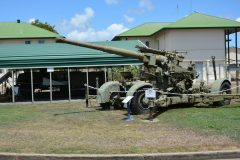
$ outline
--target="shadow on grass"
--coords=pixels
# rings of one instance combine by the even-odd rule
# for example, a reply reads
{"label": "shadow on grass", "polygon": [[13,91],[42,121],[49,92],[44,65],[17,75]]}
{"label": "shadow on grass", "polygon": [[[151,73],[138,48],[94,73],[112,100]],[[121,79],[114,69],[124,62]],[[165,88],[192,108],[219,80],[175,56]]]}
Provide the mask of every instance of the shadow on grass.
{"label": "shadow on grass", "polygon": [[88,110],[84,111],[80,111],[68,112],[56,114],[52,114],[55,116],[67,115],[72,114],[79,114],[84,113],[97,112],[97,110]]}
{"label": "shadow on grass", "polygon": [[100,107],[95,109],[97,110],[95,111],[102,111],[107,112],[115,110],[128,110],[125,108],[124,107],[115,109],[114,107],[103,109],[105,108]]}
{"label": "shadow on grass", "polygon": [[173,109],[182,109],[191,108],[195,108],[197,107],[193,105],[183,104],[175,104],[177,105],[173,105],[163,108],[160,107],[160,108],[155,109],[155,111],[153,115],[153,119],[166,112]]}
{"label": "shadow on grass", "polygon": [[[166,112],[173,109],[179,109],[192,108],[196,108],[196,106],[184,104],[180,104],[176,105],[172,105],[164,108],[159,108],[161,107],[154,109],[153,115],[153,119],[157,117],[165,112]],[[119,109],[115,109],[111,107],[112,108],[104,109],[100,107],[101,108],[97,108],[96,111],[100,111],[107,112],[115,110],[124,110],[126,111],[123,115],[127,117],[128,115],[127,109],[125,108]],[[140,116],[142,119],[146,119],[148,120],[150,119],[149,116],[146,118],[144,118]],[[148,115],[148,113],[144,114],[142,115]],[[202,106],[205,107],[207,106]],[[135,115],[134,113],[133,115]]]}
{"label": "shadow on grass", "polygon": [[206,108],[210,109],[213,108],[211,109],[220,108],[240,108],[240,104],[238,105],[230,105],[220,106],[216,106],[203,104],[197,105],[180,104],[176,105],[172,105],[165,108],[161,108],[157,109],[156,110],[153,115],[153,118],[155,118],[164,113],[165,112],[166,112],[173,109],[179,109],[194,108]]}

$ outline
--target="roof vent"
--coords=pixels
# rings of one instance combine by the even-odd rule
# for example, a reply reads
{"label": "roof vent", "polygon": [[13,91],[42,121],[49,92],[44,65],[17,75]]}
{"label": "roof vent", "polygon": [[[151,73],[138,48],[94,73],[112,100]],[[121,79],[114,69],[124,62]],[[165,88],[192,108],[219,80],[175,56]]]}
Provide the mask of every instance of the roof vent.
{"label": "roof vent", "polygon": [[20,23],[21,22],[20,19],[17,19],[17,23]]}

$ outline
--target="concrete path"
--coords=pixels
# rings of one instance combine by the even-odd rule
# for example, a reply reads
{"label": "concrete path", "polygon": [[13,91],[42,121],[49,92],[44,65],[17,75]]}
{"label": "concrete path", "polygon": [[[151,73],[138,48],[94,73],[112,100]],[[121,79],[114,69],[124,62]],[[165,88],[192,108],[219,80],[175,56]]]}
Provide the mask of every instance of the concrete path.
{"label": "concrete path", "polygon": [[198,152],[190,152],[174,153],[170,153],[148,154],[128,154],[106,155],[101,155],[103,154],[96,155],[92,155],[64,154],[28,154],[6,153],[0,153],[0,160],[223,160],[221,159],[230,160],[235,160],[240,159],[240,150],[235,150],[231,151],[220,151]]}

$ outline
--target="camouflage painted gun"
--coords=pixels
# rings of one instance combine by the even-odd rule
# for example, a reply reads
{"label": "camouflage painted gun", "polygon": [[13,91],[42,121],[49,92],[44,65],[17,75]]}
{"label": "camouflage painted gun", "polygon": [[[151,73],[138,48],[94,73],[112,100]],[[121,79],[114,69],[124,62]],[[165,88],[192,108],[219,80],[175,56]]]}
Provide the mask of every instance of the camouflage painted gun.
{"label": "camouflage painted gun", "polygon": [[[206,85],[203,81],[197,83],[195,79],[199,76],[198,75],[193,64],[189,64],[189,66],[185,68],[180,65],[184,58],[182,54],[176,51],[161,51],[138,46],[139,52],[130,51],[125,49],[111,47],[73,41],[62,39],[58,39],[62,42],[98,50],[129,57],[136,58],[143,62],[143,67],[141,76],[138,81],[122,81],[124,82],[113,81],[107,82],[100,87],[98,91],[98,101],[103,108],[108,108],[112,105],[115,107],[121,107],[121,101],[127,96],[134,96],[131,102],[131,109],[132,113],[137,114],[148,113],[149,109],[160,107],[166,107],[177,104],[185,104],[210,103],[214,105],[224,105],[229,104],[231,99],[234,98],[239,97],[239,95],[231,95],[231,82],[226,79],[219,79],[210,86]],[[152,100],[145,97],[145,90],[150,88],[156,89],[156,97]]]}

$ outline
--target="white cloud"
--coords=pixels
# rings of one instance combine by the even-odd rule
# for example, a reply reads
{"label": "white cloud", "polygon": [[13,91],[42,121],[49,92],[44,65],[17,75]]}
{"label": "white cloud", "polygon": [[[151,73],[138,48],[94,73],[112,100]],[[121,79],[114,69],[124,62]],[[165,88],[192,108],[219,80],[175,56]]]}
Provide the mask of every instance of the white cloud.
{"label": "white cloud", "polygon": [[74,30],[67,34],[67,38],[82,41],[86,41],[90,42],[97,41],[102,41],[111,40],[114,36],[127,30],[129,30],[122,24],[118,24],[114,23],[107,27],[106,29],[98,31],[92,28],[88,28],[88,29],[83,31],[75,30]]}
{"label": "white cloud", "polygon": [[149,11],[152,11],[154,8],[154,6],[151,0],[139,0],[139,8]]}
{"label": "white cloud", "polygon": [[89,22],[90,19],[94,17],[94,13],[93,9],[88,7],[89,8],[85,8],[85,12],[82,14],[76,14],[75,16],[71,18],[70,23],[72,25],[75,27],[82,27],[80,26],[84,25]]}
{"label": "white cloud", "polygon": [[109,5],[118,4],[120,0],[105,0],[105,3]]}
{"label": "white cloud", "polygon": [[129,23],[131,23],[136,19],[133,17],[131,17],[125,14],[124,17],[125,21]]}
{"label": "white cloud", "polygon": [[240,22],[240,18],[239,16],[236,20],[236,21]]}
{"label": "white cloud", "polygon": [[97,41],[103,41],[110,40],[116,35],[127,30],[127,29],[123,24],[119,23],[114,23],[110,25],[104,29],[96,30],[95,28],[91,26],[91,22],[94,17],[94,11],[93,9],[88,7],[89,8],[85,8],[83,13],[79,14],[77,14],[68,20],[64,20],[60,23],[59,30],[63,32],[65,32],[65,34],[67,38],[81,41],[86,41],[90,42]]}
{"label": "white cloud", "polygon": [[34,22],[36,19],[35,18],[31,18],[27,21],[30,23]]}
{"label": "white cloud", "polygon": [[91,23],[92,18],[94,18],[94,14],[95,14],[93,9],[89,7],[88,7],[86,8],[85,8],[83,13],[77,14],[73,16],[70,20],[62,20],[59,25],[58,30],[62,32],[69,32],[76,29],[79,30],[86,30],[90,25],[90,21]]}

